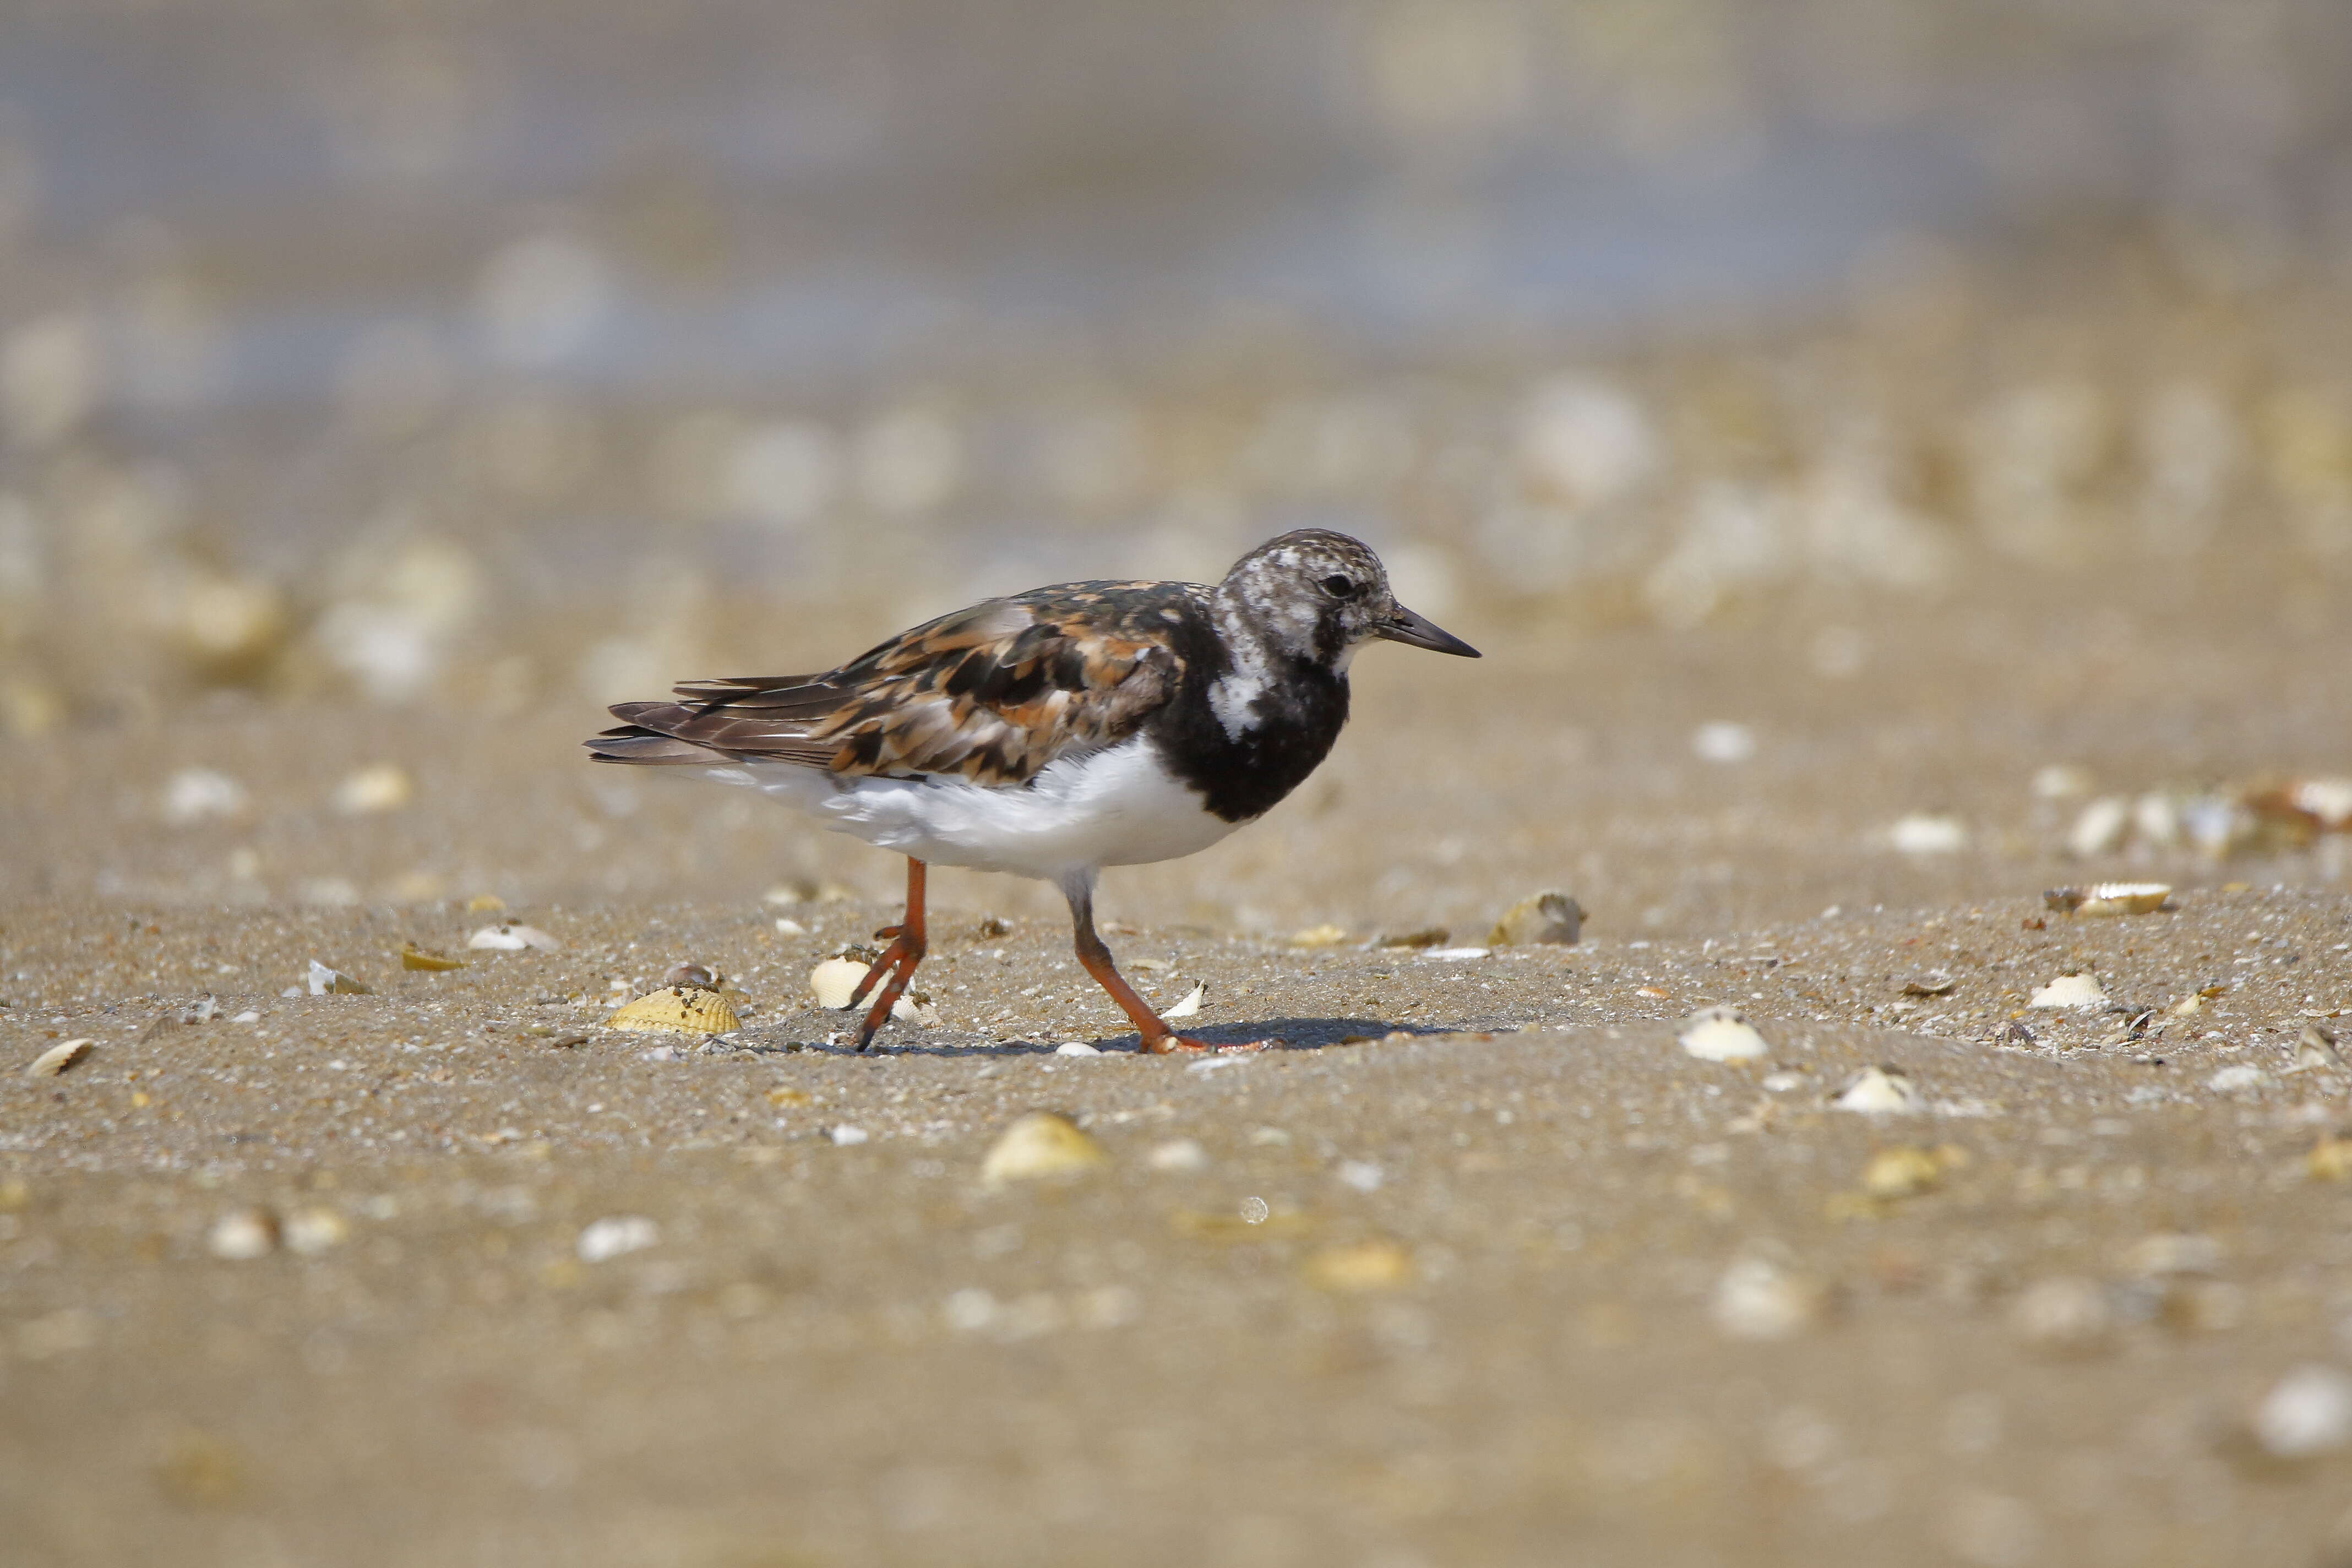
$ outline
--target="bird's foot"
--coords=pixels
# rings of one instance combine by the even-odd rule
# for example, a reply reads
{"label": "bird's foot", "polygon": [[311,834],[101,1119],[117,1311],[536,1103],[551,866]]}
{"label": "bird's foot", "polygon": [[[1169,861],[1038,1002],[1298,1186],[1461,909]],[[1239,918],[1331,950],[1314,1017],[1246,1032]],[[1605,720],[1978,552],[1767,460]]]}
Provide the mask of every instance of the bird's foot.
{"label": "bird's foot", "polygon": [[879,981],[883,983],[861,1026],[855,1048],[865,1052],[907,987],[926,950],[920,940],[911,940],[902,928],[887,928],[896,935],[891,944],[870,967],[851,995],[848,1005],[855,1007]]}

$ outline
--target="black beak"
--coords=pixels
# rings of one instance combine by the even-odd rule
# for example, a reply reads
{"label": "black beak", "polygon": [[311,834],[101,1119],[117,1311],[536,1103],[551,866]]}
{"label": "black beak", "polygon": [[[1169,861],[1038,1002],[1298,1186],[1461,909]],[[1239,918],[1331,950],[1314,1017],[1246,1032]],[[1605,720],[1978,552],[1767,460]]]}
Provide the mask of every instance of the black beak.
{"label": "black beak", "polygon": [[1477,649],[1437,626],[1427,619],[1400,605],[1392,606],[1391,616],[1374,633],[1378,637],[1442,653],[1475,658],[1481,657]]}

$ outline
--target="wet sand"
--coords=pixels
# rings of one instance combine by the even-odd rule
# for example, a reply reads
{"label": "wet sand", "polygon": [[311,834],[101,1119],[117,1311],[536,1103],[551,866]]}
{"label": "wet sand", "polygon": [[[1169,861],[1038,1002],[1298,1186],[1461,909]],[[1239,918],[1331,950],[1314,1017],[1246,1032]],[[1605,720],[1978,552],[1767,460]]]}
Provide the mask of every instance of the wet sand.
{"label": "wet sand", "polygon": [[[892,918],[893,860],[733,797],[579,762],[585,704],[428,717],[218,698],[0,754],[0,1474],[10,1562],[921,1563],[1961,1563],[2341,1562],[2352,1388],[2295,1368],[2347,1366],[2343,1071],[2295,1069],[2301,1031],[2352,1005],[2352,910],[2342,836],[2218,859],[2160,845],[2074,859],[2063,843],[2088,798],[2352,770],[2352,637],[2324,595],[2248,564],[2242,579],[1975,584],[1938,606],[1814,602],[1704,632],[1464,623],[1485,664],[1374,654],[1358,667],[1359,718],[1330,764],[1269,822],[1196,860],[1110,876],[1111,942],[1162,1002],[1203,986],[1201,1034],[1289,1042],[1256,1058],[1145,1058],[1074,963],[1050,892],[956,872],[934,879],[933,1028],[895,1024],[863,1058],[803,992],[809,966]],[[745,1026],[713,1044],[604,1029],[612,1006],[690,958],[734,978]],[[1014,1117],[1042,1108],[1071,1116],[1109,1156],[1090,1175],[987,1187],[981,1159]],[[1431,926],[1474,948],[1505,906],[1549,887],[1591,912],[1581,942],[1452,958],[1366,943]],[[2106,921],[2049,912],[2041,889],[2119,876],[2173,884],[2169,911]],[[1769,1045],[1754,1063],[1693,1060],[1674,1022],[1717,1002],[1744,1009]],[[186,765],[240,779],[242,812],[172,826],[157,793]],[[401,810],[340,815],[337,781],[389,760],[416,781]],[[1909,1080],[1917,1108],[1867,1115],[1833,1100],[1874,1065]],[[860,645],[851,627],[813,626],[743,654],[776,667]],[[2032,1009],[2031,993],[2068,970],[2095,974],[2109,1002],[2075,1013]],[[555,952],[465,952],[467,933],[501,916],[548,931]],[[1960,847],[1905,855],[1888,835],[1909,814],[1955,819]],[[373,994],[283,997],[319,960]],[[1706,762],[1695,729],[1747,725],[1752,756]],[[57,1078],[20,1076],[44,1048],[86,1037],[95,1048]],[[266,1256],[226,1258],[247,1209],[279,1227]],[[2093,795],[2036,799],[2037,770],[2084,766]],[[1819,672],[1827,626],[1865,650],[1851,676]],[[463,953],[462,971],[404,972],[403,942]]]}

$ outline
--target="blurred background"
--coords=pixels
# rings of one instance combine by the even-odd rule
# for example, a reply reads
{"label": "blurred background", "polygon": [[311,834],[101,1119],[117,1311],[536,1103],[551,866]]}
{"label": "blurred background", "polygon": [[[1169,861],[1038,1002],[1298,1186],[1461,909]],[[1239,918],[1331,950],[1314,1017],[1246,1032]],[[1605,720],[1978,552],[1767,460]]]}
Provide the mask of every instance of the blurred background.
{"label": "blurred background", "polygon": [[2261,582],[2263,616],[2338,623],[2352,536],[2352,10],[2328,0],[1276,0],[1170,5],[1067,0],[290,5],[264,0],[16,0],[0,44],[0,737],[126,734],[193,710],[561,716],[565,732],[683,677],[826,661],[978,595],[1086,574],[1213,576],[1257,539],[1307,522],[1360,532],[1392,562],[1402,598],[1450,626],[1515,647],[1606,630],[1797,626],[1800,668],[1852,676],[1877,644],[1850,625],[2033,591],[2059,604],[2116,581]]}

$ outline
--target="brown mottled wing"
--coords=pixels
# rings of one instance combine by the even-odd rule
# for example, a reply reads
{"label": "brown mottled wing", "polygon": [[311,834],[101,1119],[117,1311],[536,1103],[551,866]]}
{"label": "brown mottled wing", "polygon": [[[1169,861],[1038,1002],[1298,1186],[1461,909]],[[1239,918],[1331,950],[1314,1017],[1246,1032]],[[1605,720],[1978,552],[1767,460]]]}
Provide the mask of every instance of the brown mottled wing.
{"label": "brown mottled wing", "polygon": [[854,775],[958,775],[986,785],[1025,783],[1059,754],[1109,746],[1131,734],[1174,691],[1181,668],[1169,635],[1194,610],[1190,584],[1087,583],[985,602],[901,634],[831,673],[809,677],[701,681],[677,687],[678,702],[623,703],[611,710],[625,724],[588,743],[601,760],[659,763],[780,761]]}

